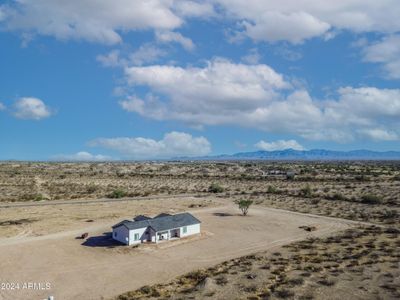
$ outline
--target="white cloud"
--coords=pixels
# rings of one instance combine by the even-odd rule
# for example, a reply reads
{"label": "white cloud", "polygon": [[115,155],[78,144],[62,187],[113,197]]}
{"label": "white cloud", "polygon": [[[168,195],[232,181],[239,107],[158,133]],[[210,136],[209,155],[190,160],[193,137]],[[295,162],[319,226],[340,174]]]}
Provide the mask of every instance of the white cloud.
{"label": "white cloud", "polygon": [[201,17],[201,18],[214,16],[217,14],[216,13],[212,4],[204,1],[191,1],[185,0],[187,1],[177,0],[179,1],[175,1],[174,6],[175,11],[181,16],[190,17]]}
{"label": "white cloud", "polygon": [[182,34],[176,32],[168,31],[157,31],[156,33],[156,37],[159,42],[167,43],[174,42],[178,43],[179,44],[185,49],[189,51],[194,50],[195,46],[191,39],[183,36]]}
{"label": "white cloud", "polygon": [[54,160],[63,161],[107,161],[112,160],[112,158],[108,156],[102,155],[95,155],[88,152],[82,151],[74,154],[63,154],[57,155],[53,157]]}
{"label": "white cloud", "polygon": [[258,64],[261,58],[261,56],[256,48],[254,48],[249,50],[248,54],[247,54],[241,58],[242,61],[248,64]]}
{"label": "white cloud", "polygon": [[194,127],[200,127],[206,125],[232,125],[259,129],[271,133],[295,134],[307,139],[346,142],[360,138],[373,137],[365,134],[366,130],[380,129],[399,134],[400,106],[400,89],[379,89],[372,87],[355,88],[351,87],[339,88],[336,98],[323,101],[312,99],[306,90],[294,88],[285,78],[267,65],[259,64],[255,65],[235,64],[223,59],[209,61],[203,68],[154,65],[153,66],[125,68],[127,82],[132,86],[147,86],[152,92],[143,98],[133,95],[120,102],[123,109],[157,120],[177,120],[182,121]]}
{"label": "white cloud", "polygon": [[286,40],[295,43],[300,43],[304,40],[314,37],[320,36],[327,32],[330,28],[329,24],[320,20],[309,14],[304,12],[283,13],[275,11],[267,11],[254,20],[256,23],[243,22],[246,34],[251,38],[255,40],[272,42]]}
{"label": "white cloud", "polygon": [[173,131],[164,135],[163,139],[159,140],[159,141],[152,139],[140,137],[132,138],[127,137],[107,138],[100,138],[89,142],[89,146],[96,146],[117,151],[127,158],[135,159],[154,158],[168,158],[182,156],[196,156],[207,155],[211,150],[211,145],[207,139],[203,137],[194,137],[191,135],[186,133]]}
{"label": "white cloud", "polygon": [[396,133],[392,131],[388,131],[383,129],[375,128],[373,129],[369,129],[361,130],[361,132],[360,133],[365,135],[366,137],[375,141],[394,141],[399,140],[399,135]]}
{"label": "white cloud", "polygon": [[283,46],[275,47],[274,53],[289,61],[296,61],[302,58],[302,54],[299,52],[290,48],[286,45],[281,45]]}
{"label": "white cloud", "polygon": [[311,0],[303,1],[290,1],[272,0],[268,1],[256,0],[214,0],[213,3],[218,3],[229,17],[237,19],[244,27],[243,33],[255,40],[266,41],[286,40],[295,43],[299,43],[307,39],[315,37],[331,37],[331,31],[346,30],[359,33],[367,32],[393,33],[400,30],[400,3],[396,0],[352,0],[330,1]]}
{"label": "white cloud", "polygon": [[113,50],[108,53],[109,54],[102,55],[98,55],[96,58],[103,66],[108,67],[116,67],[121,66],[120,55],[120,51],[118,50]]}
{"label": "white cloud", "polygon": [[339,101],[333,101],[326,104],[325,113],[328,116],[339,123],[349,123],[363,125],[363,124],[367,125],[374,121],[398,121],[400,116],[400,89],[380,89],[372,87],[365,87],[359,88],[345,87],[339,89]]}
{"label": "white cloud", "polygon": [[0,101],[0,111],[2,111],[6,109],[6,106],[2,103]]}
{"label": "white cloud", "polygon": [[269,151],[284,150],[288,149],[299,150],[304,150],[304,147],[297,142],[298,141],[291,139],[293,140],[279,140],[271,142],[267,142],[263,140],[262,140],[255,144],[255,147],[261,150]]}
{"label": "white cloud", "polygon": [[121,53],[121,51],[116,49],[112,50],[108,53],[103,55],[99,55],[95,58],[105,67],[119,67],[136,66],[140,66],[146,64],[155,62],[168,53],[162,49],[155,46],[147,43],[142,45],[134,51],[130,53]]}
{"label": "white cloud", "polygon": [[206,18],[215,16],[230,22],[236,19],[238,26],[242,26],[242,33],[255,40],[272,42],[282,40],[299,43],[311,38],[318,37],[329,39],[342,30],[347,30],[358,33],[365,32],[374,32],[386,34],[392,34],[400,31],[400,4],[398,0],[351,0],[329,1],[312,0],[294,1],[271,0],[267,1],[259,0],[210,0],[206,1],[174,0],[149,0],[145,1],[133,0],[79,0],[64,1],[60,0],[19,0],[0,5],[0,19],[3,29],[52,36],[62,40],[71,39],[83,39],[89,41],[110,44],[120,43],[122,39],[121,33],[132,31],[149,29],[173,32],[175,36],[174,40],[190,47],[190,40],[173,31],[193,17]]}
{"label": "white cloud", "polygon": [[[398,0],[351,0],[331,1],[309,0],[290,1],[272,0],[267,1],[261,0],[212,0],[204,1],[182,0],[116,0],[112,1],[104,0],[95,1],[91,0],[72,0],[68,1],[56,0],[25,0],[9,2],[0,6],[0,20],[4,29],[51,36],[64,40],[69,39],[83,39],[89,41],[110,44],[120,43],[122,39],[121,32],[150,29],[173,32],[190,18],[208,18],[214,16],[230,21],[235,20],[243,29],[242,33],[257,41],[271,41],[285,40],[294,43],[300,43],[313,37],[330,38],[342,30],[347,30],[358,33],[363,32],[374,32],[388,34],[392,34],[400,31],[400,5]],[[190,46],[189,42],[179,37],[179,42]]]}
{"label": "white cloud", "polygon": [[129,62],[133,64],[134,65],[141,65],[154,62],[158,60],[162,57],[166,55],[165,51],[150,44],[145,44],[141,46],[137,50],[129,55]]}
{"label": "white cloud", "polygon": [[177,28],[182,24],[183,20],[173,12],[173,1],[153,0],[143,1],[121,0],[101,0],[97,1],[89,0],[70,1],[56,0],[23,0],[0,6],[0,16],[3,20],[3,27],[8,30],[22,31],[51,36],[64,40],[71,39],[81,39],[108,44],[115,44],[121,42],[120,32],[150,29],[163,29],[168,30]]}
{"label": "white cloud", "polygon": [[[189,67],[185,69],[180,67],[160,65],[141,67],[131,67],[125,69],[127,80],[133,86],[140,85],[149,86],[154,91],[167,96],[171,99],[169,110],[172,114],[181,115],[181,117],[199,123],[208,123],[207,120],[198,120],[198,114],[222,114],[226,112],[229,116],[231,111],[253,109],[260,106],[262,102],[274,99],[276,95],[276,91],[288,88],[290,84],[285,81],[282,76],[266,65],[254,65],[234,64],[225,60],[217,59],[207,63],[207,67],[201,68]],[[144,105],[142,113],[155,109],[158,101],[152,96],[150,106]],[[159,102],[157,107],[161,110],[163,105]]]}
{"label": "white cloud", "polygon": [[37,98],[29,97],[25,97],[18,99],[14,105],[14,116],[18,118],[23,119],[40,120],[49,117],[52,113],[49,107],[45,105],[43,101]]}
{"label": "white cloud", "polygon": [[400,35],[392,35],[382,39],[382,40],[376,43],[364,46],[363,51],[364,57],[364,61],[369,62],[382,64],[384,73],[383,76],[392,79],[400,79]]}

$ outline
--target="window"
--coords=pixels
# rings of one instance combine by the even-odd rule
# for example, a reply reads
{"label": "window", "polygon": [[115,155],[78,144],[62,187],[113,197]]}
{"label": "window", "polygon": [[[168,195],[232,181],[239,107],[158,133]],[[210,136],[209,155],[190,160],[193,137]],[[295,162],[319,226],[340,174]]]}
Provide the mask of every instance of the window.
{"label": "window", "polygon": [[183,232],[184,234],[187,233],[187,226],[184,226],[183,228]]}
{"label": "window", "polygon": [[139,240],[139,233],[135,233],[134,235],[134,239],[135,241]]}
{"label": "window", "polygon": [[117,237],[117,232],[114,232],[114,237]]}

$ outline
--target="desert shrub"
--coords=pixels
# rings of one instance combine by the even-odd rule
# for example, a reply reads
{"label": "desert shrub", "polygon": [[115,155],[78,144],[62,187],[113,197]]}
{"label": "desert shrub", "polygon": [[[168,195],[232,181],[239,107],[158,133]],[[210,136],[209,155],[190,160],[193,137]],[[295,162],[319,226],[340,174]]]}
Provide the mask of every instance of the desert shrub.
{"label": "desert shrub", "polygon": [[122,198],[126,196],[126,192],[124,190],[120,189],[117,189],[113,190],[110,194],[109,193],[107,197],[110,198]]}
{"label": "desert shrub", "polygon": [[147,285],[142,287],[138,290],[142,293],[145,294],[150,294],[152,290],[153,289],[149,286]]}
{"label": "desert shrub", "polygon": [[273,186],[269,185],[271,186],[268,186],[267,193],[271,193],[274,194],[278,192],[277,188]]}
{"label": "desert shrub", "polygon": [[91,194],[95,192],[96,192],[97,188],[95,185],[89,185],[86,190],[88,191],[86,192]]}
{"label": "desert shrub", "polygon": [[216,278],[215,279],[216,284],[220,285],[224,285],[228,283],[228,279],[224,276],[220,276]]}
{"label": "desert shrub", "polygon": [[300,194],[304,197],[307,198],[311,198],[312,196],[312,190],[310,186],[310,185],[307,184],[305,187],[300,190]]}
{"label": "desert shrub", "polygon": [[289,181],[296,179],[295,178],[295,173],[293,172],[288,172],[286,175],[286,179]]}
{"label": "desert shrub", "polygon": [[207,271],[200,269],[202,270],[193,271],[187,274],[182,277],[183,279],[187,279],[197,284],[206,279],[208,276],[206,272]]}
{"label": "desert shrub", "polygon": [[291,285],[302,285],[304,283],[304,279],[300,277],[296,277],[298,278],[293,278],[288,280],[288,283]]}
{"label": "desert shrub", "polygon": [[148,295],[152,297],[157,297],[161,296],[160,292],[154,287],[146,286],[144,286],[140,289],[139,290],[140,292],[146,295]]}
{"label": "desert shrub", "polygon": [[364,175],[358,175],[353,178],[357,181],[362,181],[360,182],[366,181],[370,181],[370,178]]}
{"label": "desert shrub", "polygon": [[344,201],[349,200],[342,194],[340,193],[336,193],[331,196],[328,196],[327,199],[330,200],[337,200]]}
{"label": "desert shrub", "polygon": [[320,284],[320,285],[329,286],[333,286],[335,283],[335,281],[328,279],[322,279],[316,282]]}
{"label": "desert shrub", "polygon": [[382,198],[376,195],[372,194],[366,194],[361,197],[361,202],[367,204],[378,204],[382,202]]}
{"label": "desert shrub", "polygon": [[309,292],[303,295],[300,295],[298,299],[301,300],[310,300],[314,299],[313,294],[312,296],[311,292]]}
{"label": "desert shrub", "polygon": [[399,217],[399,213],[395,210],[391,210],[386,209],[382,210],[382,214],[383,218],[388,219],[395,219]]}
{"label": "desert shrub", "polygon": [[289,298],[294,296],[294,292],[287,289],[282,289],[284,288],[280,289],[279,289],[275,291],[275,295],[280,298],[285,298],[283,299]]}
{"label": "desert shrub", "polygon": [[48,200],[43,196],[45,195],[38,193],[40,194],[36,194],[33,196],[33,200],[35,201],[39,201]]}
{"label": "desert shrub", "polygon": [[224,191],[224,188],[218,184],[216,183],[212,183],[209,188],[208,191],[212,193],[220,193]]}

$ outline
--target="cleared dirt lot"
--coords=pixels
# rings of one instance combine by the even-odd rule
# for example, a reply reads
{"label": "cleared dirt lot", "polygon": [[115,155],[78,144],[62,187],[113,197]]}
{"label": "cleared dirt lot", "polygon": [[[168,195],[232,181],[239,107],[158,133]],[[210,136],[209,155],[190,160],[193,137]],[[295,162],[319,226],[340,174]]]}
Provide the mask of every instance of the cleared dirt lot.
{"label": "cleared dirt lot", "polygon": [[46,235],[53,233],[70,231],[74,229],[81,233],[82,228],[91,225],[97,227],[108,221],[114,222],[124,218],[131,218],[135,215],[142,214],[154,215],[164,212],[172,213],[200,207],[207,207],[221,205],[225,200],[211,196],[203,197],[199,197],[176,195],[178,196],[156,196],[145,198],[103,199],[93,200],[70,200],[71,202],[66,201],[20,202],[10,203],[6,205],[0,203],[0,238],[13,238],[13,240],[19,240],[22,238]]}
{"label": "cleared dirt lot", "polygon": [[[202,220],[203,235],[191,240],[159,244],[153,247],[147,246],[136,248],[121,246],[113,246],[103,233],[109,231],[113,221],[98,222],[90,226],[86,224],[80,228],[79,232],[88,231],[91,238],[82,245],[82,240],[75,239],[78,230],[65,231],[37,237],[22,237],[12,240],[4,239],[0,241],[0,278],[6,282],[32,282],[41,283],[50,282],[51,290],[38,290],[0,291],[0,299],[43,299],[51,294],[57,299],[98,299],[111,297],[147,284],[162,283],[176,276],[192,270],[213,265],[224,260],[263,250],[271,249],[308,236],[323,236],[350,227],[352,223],[348,221],[313,216],[254,206],[247,217],[240,216],[236,207],[231,204],[223,206],[192,210],[193,214]],[[298,227],[303,225],[312,225],[317,227],[316,231],[309,233]]]}

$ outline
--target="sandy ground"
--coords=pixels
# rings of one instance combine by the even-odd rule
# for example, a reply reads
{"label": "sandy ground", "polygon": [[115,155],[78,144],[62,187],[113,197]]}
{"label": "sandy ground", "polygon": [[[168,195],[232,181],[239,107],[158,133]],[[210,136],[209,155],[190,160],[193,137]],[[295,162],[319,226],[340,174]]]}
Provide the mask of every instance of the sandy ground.
{"label": "sandy ground", "polygon": [[[192,213],[202,221],[202,235],[191,239],[174,242],[165,242],[156,246],[145,246],[136,248],[114,245],[104,233],[109,232],[113,221],[98,221],[94,224],[83,224],[77,229],[41,235],[37,237],[27,236],[0,240],[0,277],[2,282],[20,283],[20,290],[0,290],[0,299],[43,299],[52,294],[57,299],[95,299],[108,298],[145,285],[165,282],[177,276],[198,268],[207,267],[231,258],[263,250],[275,248],[287,243],[311,236],[323,236],[351,226],[349,221],[289,212],[255,206],[251,208],[249,217],[240,216],[236,207],[230,204],[222,206],[191,210]],[[49,289],[40,290],[30,289],[22,289],[24,282],[41,283],[46,289],[46,282],[50,285]],[[76,234],[88,231],[90,236],[87,241],[75,239]],[[312,225],[317,227],[316,231],[309,233],[298,227],[303,225]]]}
{"label": "sandy ground", "polygon": [[7,204],[6,206],[0,207],[0,239],[5,238],[11,238],[17,240],[31,236],[40,236],[60,232],[65,232],[73,230],[80,232],[84,228],[92,224],[94,228],[108,221],[112,223],[125,218],[131,218],[136,215],[141,214],[155,215],[162,212],[173,213],[199,207],[207,207],[220,205],[226,201],[212,196],[202,197],[196,197],[185,195],[176,195],[174,196],[157,196],[137,198],[111,199],[82,200],[58,201],[32,202],[19,202]]}

